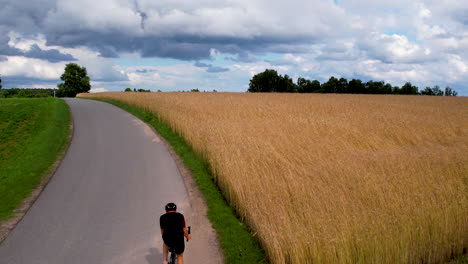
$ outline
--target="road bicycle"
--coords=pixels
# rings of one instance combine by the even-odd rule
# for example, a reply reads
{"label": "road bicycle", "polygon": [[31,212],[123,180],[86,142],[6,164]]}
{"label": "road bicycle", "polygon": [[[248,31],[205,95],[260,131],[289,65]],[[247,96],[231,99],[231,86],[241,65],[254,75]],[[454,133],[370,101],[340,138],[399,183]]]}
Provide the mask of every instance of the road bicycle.
{"label": "road bicycle", "polygon": [[[177,264],[177,255],[174,248],[169,248],[170,255],[169,258],[168,264]],[[192,233],[191,232],[191,228],[189,225],[188,230],[188,234]],[[187,241],[188,243],[188,238]]]}

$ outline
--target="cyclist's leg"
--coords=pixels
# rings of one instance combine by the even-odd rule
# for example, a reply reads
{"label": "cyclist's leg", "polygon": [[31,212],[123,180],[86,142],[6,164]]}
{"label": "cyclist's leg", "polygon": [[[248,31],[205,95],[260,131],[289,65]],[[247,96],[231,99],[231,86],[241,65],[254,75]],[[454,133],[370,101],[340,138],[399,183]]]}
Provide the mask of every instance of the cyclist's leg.
{"label": "cyclist's leg", "polygon": [[164,242],[163,244],[163,260],[164,264],[166,264],[168,261],[168,256],[169,248]]}
{"label": "cyclist's leg", "polygon": [[177,239],[174,246],[175,252],[177,255],[177,259],[178,259],[177,263],[179,264],[183,264],[184,260],[183,259],[183,254],[185,250],[185,245],[184,238],[182,237],[179,238],[181,239]]}
{"label": "cyclist's leg", "polygon": [[184,262],[183,257],[183,253],[178,255],[177,256],[177,264],[183,264]]}

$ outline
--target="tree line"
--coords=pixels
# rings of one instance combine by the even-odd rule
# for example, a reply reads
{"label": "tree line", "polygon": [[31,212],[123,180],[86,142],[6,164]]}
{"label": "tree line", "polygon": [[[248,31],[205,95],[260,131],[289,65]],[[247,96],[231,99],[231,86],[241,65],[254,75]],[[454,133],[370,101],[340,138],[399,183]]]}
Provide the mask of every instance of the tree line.
{"label": "tree line", "polygon": [[45,97],[54,96],[55,91],[58,91],[55,89],[51,89],[29,88],[21,88],[1,89],[3,88],[1,82],[2,84],[1,74],[0,77],[0,98],[14,98],[12,97],[20,98],[32,98]]}
{"label": "tree line", "polygon": [[330,77],[328,81],[321,84],[318,80],[310,80],[300,77],[295,84],[288,75],[279,75],[276,70],[270,69],[266,69],[264,72],[254,75],[250,81],[249,85],[248,92],[276,92],[280,93],[284,92],[289,93],[339,93],[362,94],[395,94],[414,95],[457,96],[457,92],[449,87],[442,89],[438,86],[431,87],[427,87],[423,90],[419,91],[418,87],[413,85],[407,81],[402,87],[394,86],[383,81],[375,81],[371,80],[364,82],[358,79],[353,79],[349,81],[345,78]]}
{"label": "tree line", "polygon": [[47,97],[54,96],[57,91],[57,89],[52,89],[30,88],[19,88],[3,89],[2,84],[1,74],[0,77],[0,98],[34,98]]}
{"label": "tree line", "polygon": [[[270,69],[266,69],[264,72],[254,75],[250,81],[249,85],[248,92],[309,93],[340,93],[363,94],[394,94],[417,95],[452,96],[458,96],[457,92],[449,87],[442,89],[438,86],[428,87],[420,91],[418,87],[406,82],[402,87],[394,86],[383,81],[375,81],[371,80],[364,82],[358,79],[353,79],[349,81],[345,78],[330,77],[328,81],[321,84],[317,79],[313,81],[300,77],[295,84],[292,79],[287,75],[279,75],[276,70]],[[80,66],[74,63],[68,63],[60,79],[64,82],[57,85],[59,89],[21,89],[17,88],[7,89],[2,89],[2,80],[0,75],[0,98],[13,97],[45,97],[49,96],[68,97],[74,97],[79,93],[88,92],[91,88],[89,76],[88,78],[86,68]],[[150,90],[138,89],[133,88],[133,92],[150,92]],[[131,92],[132,88],[126,88],[124,92]],[[192,92],[198,92],[198,89],[193,89]]]}
{"label": "tree line", "polygon": [[0,87],[0,98],[33,98],[50,97],[54,96],[54,90],[56,94],[57,97],[57,89],[53,89],[31,88],[21,88],[1,89]]}

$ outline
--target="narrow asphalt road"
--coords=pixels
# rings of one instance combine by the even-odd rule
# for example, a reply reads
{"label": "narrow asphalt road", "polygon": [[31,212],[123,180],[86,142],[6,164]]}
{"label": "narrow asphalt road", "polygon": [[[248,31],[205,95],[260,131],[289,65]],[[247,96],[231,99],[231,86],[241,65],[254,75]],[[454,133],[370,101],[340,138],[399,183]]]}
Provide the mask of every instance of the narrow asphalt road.
{"label": "narrow asphalt road", "polygon": [[[0,245],[0,264],[69,264],[126,263],[145,264],[162,263],[162,258],[159,217],[164,211],[164,205],[170,201],[177,203],[181,212],[188,216],[193,215],[185,186],[176,164],[164,144],[145,123],[117,107],[97,101],[80,99],[66,99],[72,111],[74,123],[74,135],[67,154],[53,177],[37,200],[19,224]],[[209,245],[197,240],[194,233],[194,238],[187,246],[187,263],[207,263],[206,255],[198,251],[211,250]],[[196,248],[197,254],[190,253],[192,244]],[[220,260],[211,260],[212,264]],[[191,219],[187,218],[188,225]]]}

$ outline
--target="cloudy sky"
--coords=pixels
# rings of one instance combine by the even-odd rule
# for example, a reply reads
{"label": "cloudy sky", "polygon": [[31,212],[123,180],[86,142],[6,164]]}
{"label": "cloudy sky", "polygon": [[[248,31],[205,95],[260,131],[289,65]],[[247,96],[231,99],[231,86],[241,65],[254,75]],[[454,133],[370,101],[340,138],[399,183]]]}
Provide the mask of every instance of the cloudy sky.
{"label": "cloudy sky", "polygon": [[86,67],[92,81],[93,91],[121,91],[126,87],[168,91],[188,90],[190,89],[245,92],[252,76],[267,69],[275,69],[281,74],[287,74],[295,80],[300,77],[325,81],[331,76],[388,82],[400,86],[408,80],[421,89],[427,86],[450,86],[462,95],[468,95],[468,0],[394,0],[390,1],[368,0],[122,0],[0,0],[0,73],[4,87],[56,87],[65,65],[72,62]]}

